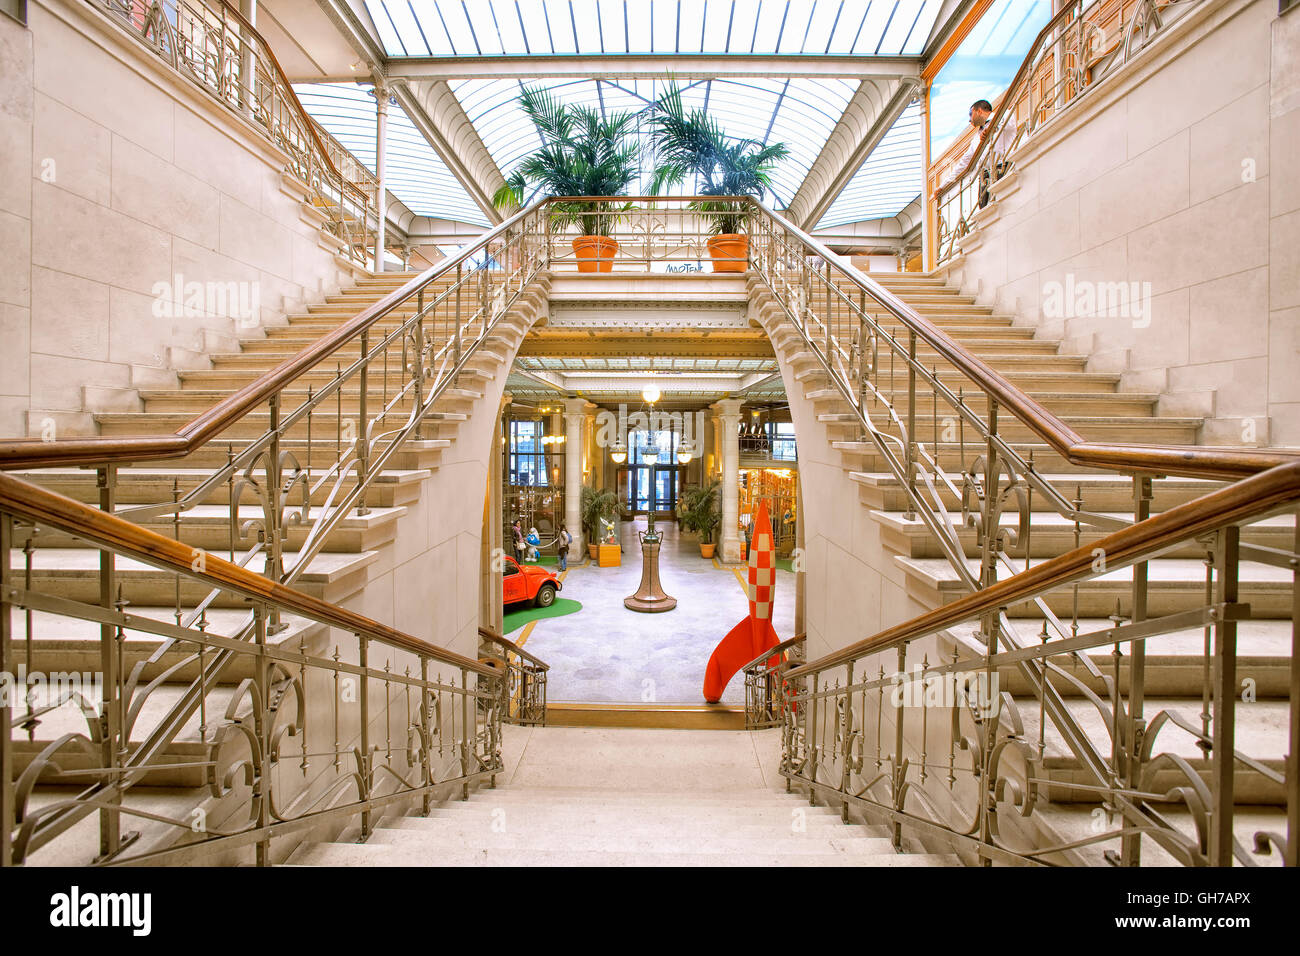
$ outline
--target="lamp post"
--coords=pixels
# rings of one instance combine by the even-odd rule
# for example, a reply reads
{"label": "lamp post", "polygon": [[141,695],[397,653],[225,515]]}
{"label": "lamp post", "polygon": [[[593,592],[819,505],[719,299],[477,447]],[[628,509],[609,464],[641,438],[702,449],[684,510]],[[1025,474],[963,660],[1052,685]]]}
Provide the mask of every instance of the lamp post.
{"label": "lamp post", "polygon": [[[645,613],[653,613],[671,610],[677,605],[676,599],[666,594],[660,584],[659,561],[662,536],[655,530],[655,509],[652,505],[647,512],[647,530],[639,535],[643,560],[642,576],[638,590],[624,599],[625,606],[632,610]],[[641,460],[651,468],[659,462],[659,447],[649,438],[647,442],[641,453]],[[650,407],[660,398],[660,390],[650,385],[643,392],[643,397]]]}

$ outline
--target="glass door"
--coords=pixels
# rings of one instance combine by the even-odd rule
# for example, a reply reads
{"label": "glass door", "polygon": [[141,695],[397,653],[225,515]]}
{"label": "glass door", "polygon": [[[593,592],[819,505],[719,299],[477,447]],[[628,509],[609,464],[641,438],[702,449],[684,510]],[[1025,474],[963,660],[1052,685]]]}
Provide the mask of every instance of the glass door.
{"label": "glass door", "polygon": [[656,466],[653,470],[653,506],[656,513],[672,513],[676,509],[679,479],[679,470],[677,466]]}

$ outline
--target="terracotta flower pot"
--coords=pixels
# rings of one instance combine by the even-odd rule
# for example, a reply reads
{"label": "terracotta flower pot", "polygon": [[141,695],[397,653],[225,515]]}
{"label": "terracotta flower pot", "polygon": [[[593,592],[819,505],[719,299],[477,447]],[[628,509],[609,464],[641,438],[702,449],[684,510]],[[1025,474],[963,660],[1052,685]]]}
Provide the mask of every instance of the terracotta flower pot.
{"label": "terracotta flower pot", "polygon": [[599,553],[599,545],[594,542],[588,543],[588,551],[590,560],[594,561],[598,559]]}
{"label": "terracotta flower pot", "polygon": [[700,547],[701,554],[703,558],[708,559],[712,558],[714,554],[716,545],[712,543],[705,544],[701,542]]}
{"label": "terracotta flower pot", "polygon": [[722,234],[708,239],[707,246],[713,260],[712,265],[713,271],[717,273],[744,273],[747,269],[748,237],[743,234]]}
{"label": "terracotta flower pot", "polygon": [[613,260],[619,249],[619,243],[611,238],[603,236],[584,236],[572,239],[572,244],[578,263],[578,271],[582,273],[603,272],[611,272]]}

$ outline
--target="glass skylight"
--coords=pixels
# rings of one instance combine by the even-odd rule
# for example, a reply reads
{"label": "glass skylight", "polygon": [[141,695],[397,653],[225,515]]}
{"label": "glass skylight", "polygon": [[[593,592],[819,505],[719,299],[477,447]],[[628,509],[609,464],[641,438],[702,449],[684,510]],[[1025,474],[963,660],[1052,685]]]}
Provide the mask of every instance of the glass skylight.
{"label": "glass skylight", "polygon": [[388,56],[467,56],[638,53],[708,53],[919,56],[940,10],[942,0],[365,0],[365,6]]}
{"label": "glass skylight", "polygon": [[[785,144],[791,153],[779,166],[774,177],[774,195],[764,198],[782,208],[791,200],[860,84],[853,80],[756,78],[699,80],[682,86],[684,107],[705,109],[715,117],[730,136]],[[507,177],[523,159],[543,145],[538,133],[517,104],[523,84],[516,80],[467,80],[450,84],[492,157]],[[548,87],[564,102],[585,104],[599,111],[630,111],[643,113],[642,129],[648,134],[651,111],[667,86],[662,80],[628,80],[620,82],[584,79],[547,81],[536,85]],[[647,191],[654,161],[647,148],[640,182],[634,190]],[[689,194],[696,191],[696,183],[684,183],[676,192]]]}
{"label": "glass skylight", "polygon": [[894,216],[920,195],[922,188],[922,131],[919,103],[908,106],[849,182],[817,225],[818,230],[860,221]]}
{"label": "glass skylight", "polygon": [[[395,101],[388,108],[387,189],[416,214],[484,226],[488,223],[487,218]],[[376,105],[370,85],[338,84],[295,84],[294,89],[307,112],[373,172],[376,158]]]}

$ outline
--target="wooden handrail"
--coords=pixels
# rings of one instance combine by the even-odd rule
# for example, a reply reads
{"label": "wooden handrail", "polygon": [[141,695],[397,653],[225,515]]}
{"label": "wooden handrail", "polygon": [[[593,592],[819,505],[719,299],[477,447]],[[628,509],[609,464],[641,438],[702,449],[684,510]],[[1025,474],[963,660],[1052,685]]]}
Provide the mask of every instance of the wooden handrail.
{"label": "wooden handrail", "polygon": [[741,667],[742,673],[755,666],[763,663],[775,655],[782,654],[806,640],[806,633],[800,633],[780,643],[774,647],[762,653]]}
{"label": "wooden handrail", "polygon": [[1173,446],[1090,442],[922,315],[856,267],[844,262],[824,245],[761,203],[756,203],[765,213],[875,300],[947,361],[1066,459],[1074,464],[1121,471],[1227,480],[1235,480],[1300,460],[1300,453]]}
{"label": "wooden handrail", "polygon": [[0,470],[61,466],[134,463],[184,457],[200,447],[343,347],[346,343],[383,319],[389,312],[426,287],[454,271],[455,267],[531,213],[540,203],[522,211],[494,228],[456,257],[433,266],[271,370],[188,422],[171,436],[81,438],[49,442],[29,439],[0,441]]}
{"label": "wooden handrail", "polygon": [[1098,548],[1105,554],[1107,570],[1117,570],[1156,555],[1188,539],[1262,515],[1300,498],[1300,462],[1292,462],[1269,470],[1173,508],[1035,566],[964,597],[786,672],[787,680],[800,677],[930,635],[985,613],[1021,603],[1091,576]]}
{"label": "wooden handrail", "polygon": [[194,551],[189,545],[159,534],[95,508],[8,475],[0,474],[0,512],[12,514],[45,526],[56,528],[111,552],[130,557],[160,569],[181,574],[325,624],[486,677],[500,676],[479,662],[274,581],[210,553],[205,555],[205,571],[195,571],[192,566]]}
{"label": "wooden handrail", "polygon": [[542,670],[549,670],[549,665],[540,659],[525,650],[515,642],[487,628],[480,626],[478,630],[480,638],[503,648],[509,652],[517,655]]}

